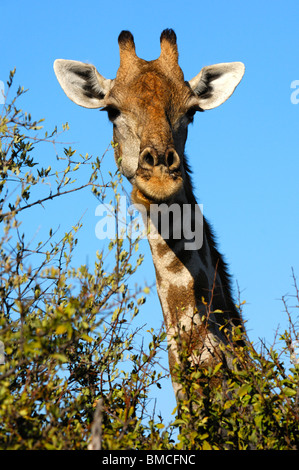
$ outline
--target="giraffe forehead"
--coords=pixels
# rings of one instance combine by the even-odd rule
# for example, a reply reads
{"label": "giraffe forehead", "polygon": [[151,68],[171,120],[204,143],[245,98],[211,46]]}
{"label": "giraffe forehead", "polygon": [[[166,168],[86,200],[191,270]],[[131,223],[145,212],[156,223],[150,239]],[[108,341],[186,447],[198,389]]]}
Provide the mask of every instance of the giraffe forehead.
{"label": "giraffe forehead", "polygon": [[143,101],[152,100],[156,105],[160,104],[162,106],[171,97],[171,93],[169,93],[169,87],[172,85],[169,80],[164,77],[160,76],[154,72],[148,72],[141,75],[135,82],[135,86],[132,87],[132,91],[136,93],[136,96]]}
{"label": "giraffe forehead", "polygon": [[160,68],[154,65],[154,61],[146,63],[133,77],[128,75],[127,80],[116,80],[115,85],[111,91],[110,97],[112,97],[118,101],[120,105],[127,108],[136,107],[145,107],[149,111],[154,109],[162,111],[169,108],[175,109],[192,97],[193,93],[184,81],[175,76],[169,76],[161,72]]}

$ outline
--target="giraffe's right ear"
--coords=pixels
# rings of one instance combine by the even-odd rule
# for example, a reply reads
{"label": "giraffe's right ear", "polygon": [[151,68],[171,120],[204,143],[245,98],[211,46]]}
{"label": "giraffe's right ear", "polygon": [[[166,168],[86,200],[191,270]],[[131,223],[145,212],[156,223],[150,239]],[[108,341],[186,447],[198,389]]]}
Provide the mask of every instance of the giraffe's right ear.
{"label": "giraffe's right ear", "polygon": [[54,70],[59,83],[66,94],[72,101],[81,106],[88,108],[98,108],[105,105],[104,99],[109,90],[110,90],[114,81],[105,78],[96,70],[95,66],[77,61],[58,59],[54,63]]}

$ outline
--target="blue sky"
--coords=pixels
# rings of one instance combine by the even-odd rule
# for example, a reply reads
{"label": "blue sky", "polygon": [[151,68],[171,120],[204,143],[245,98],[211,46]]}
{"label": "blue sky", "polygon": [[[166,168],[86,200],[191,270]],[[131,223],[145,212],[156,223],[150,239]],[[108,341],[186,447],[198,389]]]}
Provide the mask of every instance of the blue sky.
{"label": "blue sky", "polygon": [[[138,56],[148,60],[157,58],[160,52],[159,37],[164,28],[171,27],[177,32],[180,61],[186,79],[191,79],[205,65],[221,62],[244,61],[246,68],[245,76],[232,97],[219,108],[197,115],[189,134],[186,150],[192,168],[196,196],[217,235],[219,246],[229,264],[235,286],[237,281],[246,304],[244,312],[250,339],[264,338],[271,344],[278,325],[286,326],[287,321],[281,300],[282,295],[293,293],[291,267],[299,277],[299,221],[298,216],[299,132],[299,104],[291,103],[292,82],[299,79],[298,53],[299,49],[299,34],[298,2],[290,0],[273,0],[242,2],[234,0],[202,2],[198,0],[104,1],[14,1],[1,0],[1,37],[6,39],[1,46],[0,79],[5,83],[11,68],[17,67],[16,83],[30,89],[22,100],[23,109],[29,111],[34,118],[45,118],[45,128],[49,129],[68,121],[71,130],[63,138],[84,154],[101,155],[111,141],[112,129],[104,113],[78,107],[66,98],[55,77],[52,65],[56,58],[73,59],[93,63],[106,78],[114,78],[119,62],[117,38],[121,30],[128,29],[134,34]],[[66,197],[64,203],[54,204],[45,211],[38,209],[26,223],[36,232],[36,224],[49,226],[51,217],[56,225],[70,227],[86,212],[79,247],[78,260],[83,263],[92,259],[101,242],[95,238],[94,230],[97,220],[95,216],[96,200],[86,192],[84,197]],[[141,322],[157,328],[161,324],[162,315],[157,296],[153,292],[142,310]],[[151,284],[154,280],[154,272],[146,240],[140,245],[147,258],[138,278]],[[171,389],[166,387],[161,390],[160,408],[172,410],[175,402],[170,402]],[[48,166],[55,158],[55,151],[46,150],[41,157]],[[106,168],[115,169],[114,154],[110,153]]]}

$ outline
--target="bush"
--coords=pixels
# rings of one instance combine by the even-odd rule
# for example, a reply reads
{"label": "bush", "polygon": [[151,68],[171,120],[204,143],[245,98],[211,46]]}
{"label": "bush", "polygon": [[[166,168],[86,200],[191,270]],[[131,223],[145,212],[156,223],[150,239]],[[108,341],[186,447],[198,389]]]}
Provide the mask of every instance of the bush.
{"label": "bush", "polygon": [[[187,396],[179,405],[179,416],[174,425],[181,426],[181,432],[178,438],[180,442],[177,447],[184,449],[217,450],[297,450],[299,445],[298,425],[299,421],[299,392],[298,383],[299,363],[298,358],[294,354],[294,345],[298,344],[298,334],[294,336],[293,324],[290,320],[291,329],[280,336],[280,353],[273,347],[267,348],[262,344],[259,353],[246,338],[244,347],[237,347],[233,344],[226,347],[226,357],[229,352],[233,359],[233,368],[229,370],[225,369],[221,363],[214,368],[201,369],[188,367],[178,371],[180,381]],[[286,354],[292,362],[281,358],[282,354]],[[234,339],[236,341],[241,338],[238,332]]]}
{"label": "bush", "polygon": [[[149,290],[145,285],[132,290],[130,281],[144,259],[138,252],[138,241],[126,240],[116,237],[105,250],[97,252],[93,267],[74,265],[73,256],[79,244],[80,221],[57,240],[58,233],[50,229],[47,238],[35,244],[26,242],[26,234],[22,230],[22,217],[35,206],[51,204],[54,199],[89,188],[97,199],[103,202],[109,187],[114,192],[117,210],[118,189],[123,181],[117,171],[105,185],[101,173],[102,157],[93,159],[87,155],[78,157],[75,150],[69,148],[48,167],[44,169],[35,156],[42,142],[55,143],[58,135],[57,129],[40,139],[41,121],[32,121],[31,116],[17,108],[17,99],[26,92],[19,88],[14,99],[3,106],[0,123],[1,151],[0,213],[2,228],[0,243],[0,299],[1,305],[0,338],[5,360],[0,365],[0,385],[1,449],[192,449],[298,449],[298,361],[294,349],[299,339],[285,299],[286,311],[290,319],[290,330],[280,336],[283,346],[279,354],[275,348],[264,348],[258,353],[246,338],[246,348],[228,346],[234,359],[234,369],[226,372],[220,363],[215,369],[192,368],[183,351],[177,375],[187,397],[178,404],[172,424],[165,426],[162,417],[149,410],[149,394],[152,388],[161,388],[161,380],[165,374],[160,366],[160,351],[167,349],[165,332],[137,328],[135,320]],[[89,177],[80,183],[80,171],[88,169]],[[8,80],[8,91],[12,90],[14,70]],[[149,344],[139,340],[141,333]],[[282,362],[281,354],[288,354]],[[63,132],[69,128],[65,123]],[[295,282],[297,300],[298,290]]]}

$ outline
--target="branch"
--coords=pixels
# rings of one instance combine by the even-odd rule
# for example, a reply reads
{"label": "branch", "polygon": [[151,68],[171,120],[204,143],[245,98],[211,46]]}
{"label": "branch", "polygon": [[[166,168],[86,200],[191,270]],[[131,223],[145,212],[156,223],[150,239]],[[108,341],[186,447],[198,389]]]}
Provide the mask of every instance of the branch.
{"label": "branch", "polygon": [[40,199],[32,203],[14,210],[4,213],[4,214],[0,212],[0,220],[2,220],[6,217],[13,214],[15,215],[21,211],[32,207],[39,204],[41,205],[45,202],[49,200],[51,200],[59,196],[60,196],[74,192],[81,190],[91,185],[95,185],[91,182],[88,182],[88,183],[76,188],[69,190],[61,192],[57,192],[56,194],[51,194],[48,196],[42,199]]}
{"label": "branch", "polygon": [[104,399],[100,398],[97,403],[96,410],[94,415],[94,419],[92,424],[91,433],[91,441],[89,445],[88,446],[88,450],[102,450],[102,418],[103,404],[103,400]]}

